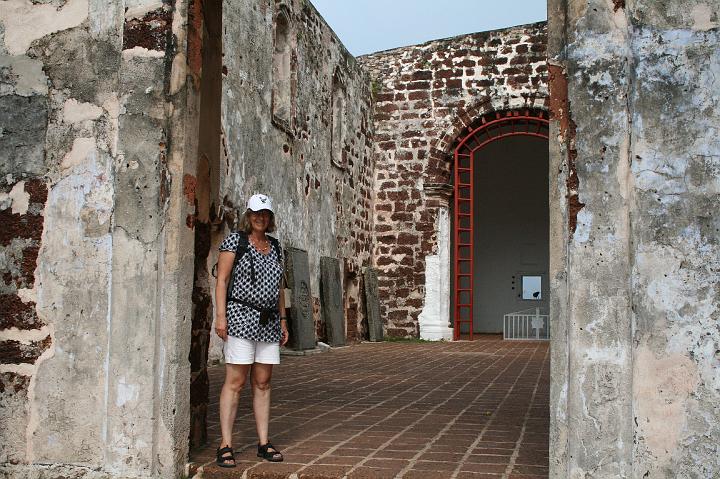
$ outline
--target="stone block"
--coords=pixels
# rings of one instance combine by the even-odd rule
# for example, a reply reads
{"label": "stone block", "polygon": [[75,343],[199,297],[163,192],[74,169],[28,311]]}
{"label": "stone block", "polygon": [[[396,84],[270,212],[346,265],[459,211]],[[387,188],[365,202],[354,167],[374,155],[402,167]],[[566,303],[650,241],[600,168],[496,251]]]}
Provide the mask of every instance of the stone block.
{"label": "stone block", "polygon": [[25,436],[28,417],[27,396],[30,378],[11,372],[2,372],[0,376],[0,422],[3,426],[0,430],[0,462],[9,463],[16,463],[24,460],[26,451]]}
{"label": "stone block", "polygon": [[292,298],[289,317],[289,324],[291,332],[291,344],[293,349],[300,350],[313,349],[316,344],[316,340],[314,327],[312,299],[310,287],[310,279],[308,255],[307,251],[295,248],[287,248],[285,251],[288,286],[292,292]]}
{"label": "stone block", "polygon": [[0,119],[0,156],[3,160],[0,167],[0,176],[4,177],[9,174],[20,177],[41,175],[46,172],[44,152],[45,136],[48,121],[47,114],[47,97],[38,95],[27,97],[16,95],[5,95],[0,98],[0,111],[4,112]]}
{"label": "stone block", "polygon": [[328,343],[334,347],[345,345],[345,320],[343,308],[343,294],[340,267],[340,262],[337,258],[323,257],[320,260],[320,283],[322,320],[325,325]]}
{"label": "stone block", "polygon": [[371,268],[367,268],[364,273],[364,293],[366,304],[366,315],[368,320],[369,340],[374,342],[383,341],[383,326],[380,314],[378,290],[378,277],[377,270]]}

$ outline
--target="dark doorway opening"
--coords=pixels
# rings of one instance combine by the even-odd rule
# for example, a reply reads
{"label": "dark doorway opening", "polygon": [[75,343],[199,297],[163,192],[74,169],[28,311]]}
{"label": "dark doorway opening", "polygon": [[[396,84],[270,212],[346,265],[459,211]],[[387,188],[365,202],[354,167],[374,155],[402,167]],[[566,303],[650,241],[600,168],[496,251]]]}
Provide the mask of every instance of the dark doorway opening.
{"label": "dark doorway opening", "polygon": [[[548,159],[548,121],[543,111],[523,110],[485,115],[460,141],[455,149],[453,237],[453,305],[454,339],[465,337],[472,339],[475,333],[502,333],[506,314],[533,309],[538,316],[544,310],[546,319],[549,294],[547,274],[549,260]],[[523,284],[527,292],[523,298]]]}
{"label": "dark doorway opening", "polygon": [[194,214],[187,218],[188,225],[194,229],[195,235],[191,348],[190,353],[191,373],[190,396],[191,409],[190,428],[190,447],[195,450],[207,443],[207,420],[209,396],[208,355],[211,346],[213,315],[213,290],[215,283],[210,271],[217,258],[217,246],[223,233],[222,207],[219,203],[220,169],[222,149],[221,106],[222,72],[222,0],[205,0],[191,5],[188,45],[191,88],[188,95],[188,114],[195,118],[196,142],[189,142],[188,154],[196,159],[195,177],[187,176],[183,179],[186,190],[194,190]]}

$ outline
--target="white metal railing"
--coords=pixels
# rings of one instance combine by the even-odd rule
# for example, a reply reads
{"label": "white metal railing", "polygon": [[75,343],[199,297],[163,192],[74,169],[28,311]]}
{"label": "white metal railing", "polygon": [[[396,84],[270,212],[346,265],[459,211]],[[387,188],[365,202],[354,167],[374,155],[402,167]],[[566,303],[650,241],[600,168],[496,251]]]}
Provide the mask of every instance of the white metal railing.
{"label": "white metal railing", "polygon": [[550,340],[550,335],[549,314],[542,314],[541,308],[531,308],[526,310],[505,314],[504,317],[503,331],[505,340]]}

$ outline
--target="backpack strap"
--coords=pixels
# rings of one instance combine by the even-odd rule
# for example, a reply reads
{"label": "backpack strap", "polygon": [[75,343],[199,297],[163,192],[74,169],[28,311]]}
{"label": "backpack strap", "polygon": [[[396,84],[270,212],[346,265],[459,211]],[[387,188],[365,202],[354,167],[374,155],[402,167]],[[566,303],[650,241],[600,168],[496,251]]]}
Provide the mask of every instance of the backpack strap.
{"label": "backpack strap", "polygon": [[274,248],[279,262],[282,262],[282,249],[281,247],[278,239],[272,236],[266,236],[268,237],[273,247]]}
{"label": "backpack strap", "polygon": [[235,255],[231,272],[230,279],[228,283],[226,297],[226,301],[230,299],[233,286],[235,282],[237,265],[239,261],[242,257],[248,250],[249,246],[249,242],[248,237],[246,233],[242,231],[238,231],[238,242],[236,246]]}
{"label": "backpack strap", "polygon": [[236,247],[235,253],[234,266],[248,250],[249,248],[249,241],[247,233],[242,231],[238,231],[238,243]]}
{"label": "backpack strap", "polygon": [[[282,268],[282,279],[281,288],[288,288],[288,284],[287,277],[285,271],[285,267],[283,262],[282,249],[279,241],[276,237],[268,236],[274,248],[279,262]],[[284,294],[282,290],[281,290],[280,294]]]}
{"label": "backpack strap", "polygon": [[[247,251],[249,247],[249,243],[247,235],[243,232],[236,232],[239,236],[238,244],[236,245],[235,256],[231,272],[231,276],[233,275],[236,265],[239,260]],[[217,273],[218,263],[216,262],[211,269],[211,273],[214,278],[217,278]]]}

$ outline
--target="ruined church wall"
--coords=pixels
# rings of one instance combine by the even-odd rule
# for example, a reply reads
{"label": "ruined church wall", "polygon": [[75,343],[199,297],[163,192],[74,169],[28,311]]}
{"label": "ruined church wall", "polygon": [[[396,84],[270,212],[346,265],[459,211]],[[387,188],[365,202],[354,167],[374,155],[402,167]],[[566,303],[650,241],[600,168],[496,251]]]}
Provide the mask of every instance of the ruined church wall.
{"label": "ruined church wall", "polygon": [[449,261],[449,201],[452,191],[451,164],[453,160],[453,148],[464,132],[485,114],[516,109],[544,109],[547,95],[546,44],[546,24],[533,24],[433,41],[420,45],[400,48],[360,57],[359,61],[370,73],[373,82],[375,135],[374,263],[378,270],[381,315],[386,324],[386,333],[391,336],[418,336],[420,315],[449,318],[449,265],[438,275]]}
{"label": "ruined church wall", "polygon": [[552,224],[553,252],[552,359],[550,476],[555,477],[717,477],[720,473],[720,457],[717,452],[720,392],[719,364],[720,276],[720,199],[718,185],[720,160],[718,92],[720,88],[720,27],[717,2],[689,1],[551,1],[549,7],[550,80],[553,116],[551,141],[552,171],[559,171],[550,206],[564,212],[564,221]]}
{"label": "ruined church wall", "polygon": [[[348,339],[360,338],[364,334],[358,285],[362,267],[368,266],[371,253],[371,207],[372,173],[370,79],[311,4],[305,1],[272,2],[256,0],[224,5],[222,129],[223,139],[219,193],[226,208],[237,216],[244,212],[247,199],[255,192],[264,192],[273,198],[278,226],[276,234],[283,245],[309,251],[310,287],[316,323],[319,318],[319,263],[322,256],[338,258],[344,269]],[[287,55],[288,74],[283,80],[274,68],[278,50]],[[277,39],[278,24],[285,29],[285,44]],[[320,325],[316,324],[319,337],[323,339]]]}
{"label": "ruined church wall", "polygon": [[182,195],[184,103],[185,55],[184,27],[187,4],[176,1],[174,10],[158,1],[111,2],[92,0],[33,2],[11,0],[0,4],[0,261],[0,474],[15,477],[119,477],[176,476],[187,454],[188,323],[179,319],[188,309],[192,262],[183,264],[181,251],[192,251],[192,237],[176,223],[188,206]]}

